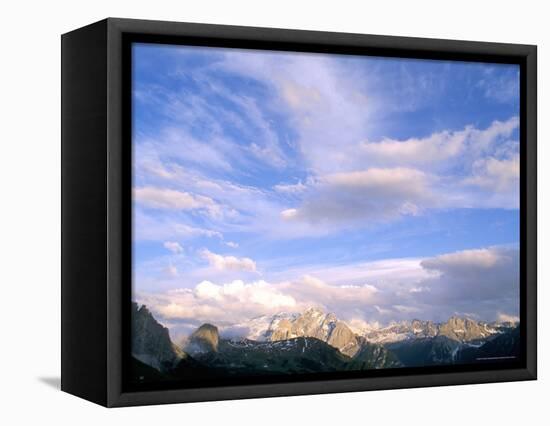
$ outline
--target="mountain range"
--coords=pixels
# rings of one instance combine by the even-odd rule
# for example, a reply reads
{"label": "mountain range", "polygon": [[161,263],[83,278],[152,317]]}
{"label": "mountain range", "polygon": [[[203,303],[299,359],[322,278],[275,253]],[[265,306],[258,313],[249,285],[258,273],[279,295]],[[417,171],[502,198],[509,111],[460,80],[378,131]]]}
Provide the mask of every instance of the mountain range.
{"label": "mountain range", "polygon": [[332,313],[325,313],[321,310],[316,308],[310,308],[299,314],[280,313],[273,316],[265,316],[252,319],[249,324],[239,324],[245,330],[250,330],[243,336],[250,340],[263,341],[278,341],[301,337],[309,337],[318,339],[336,348],[344,354],[353,357],[360,349],[361,345],[359,336],[344,322],[340,320]]}
{"label": "mountain range", "polygon": [[391,324],[386,327],[354,330],[344,321],[340,320],[332,313],[326,313],[317,308],[310,308],[301,313],[284,313],[256,318],[238,326],[242,333],[237,337],[222,337],[216,325],[206,323],[197,328],[180,346],[171,341],[168,329],[161,325],[147,308],[132,303],[132,348],[134,377],[139,381],[178,380],[198,380],[221,377],[311,373],[481,362],[497,359],[509,360],[519,356],[519,329],[516,324],[479,322],[465,318],[453,317],[443,323],[416,320]]}
{"label": "mountain range", "polygon": [[361,337],[372,343],[385,344],[411,339],[445,336],[453,340],[461,342],[470,342],[484,339],[492,335],[500,333],[503,328],[512,328],[515,324],[507,323],[488,323],[460,317],[452,317],[443,323],[436,323],[432,321],[422,321],[418,319],[393,323],[385,327],[366,327],[361,330],[354,330],[343,321],[337,319],[333,313],[325,313],[317,308],[311,308],[301,313],[280,313],[273,316],[266,316],[258,317],[237,326],[243,330],[244,336],[252,340],[269,340],[273,341],[302,336],[316,337],[336,347],[343,352],[352,356],[357,351],[356,338]]}

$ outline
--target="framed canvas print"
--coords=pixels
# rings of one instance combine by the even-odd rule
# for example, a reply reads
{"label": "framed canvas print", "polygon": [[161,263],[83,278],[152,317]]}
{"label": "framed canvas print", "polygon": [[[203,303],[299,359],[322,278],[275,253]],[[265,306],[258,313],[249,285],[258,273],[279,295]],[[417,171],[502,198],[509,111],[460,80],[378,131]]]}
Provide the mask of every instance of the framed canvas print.
{"label": "framed canvas print", "polygon": [[536,50],[534,46],[115,19],[108,19],[62,36],[62,390],[107,406],[116,406],[536,379]]}

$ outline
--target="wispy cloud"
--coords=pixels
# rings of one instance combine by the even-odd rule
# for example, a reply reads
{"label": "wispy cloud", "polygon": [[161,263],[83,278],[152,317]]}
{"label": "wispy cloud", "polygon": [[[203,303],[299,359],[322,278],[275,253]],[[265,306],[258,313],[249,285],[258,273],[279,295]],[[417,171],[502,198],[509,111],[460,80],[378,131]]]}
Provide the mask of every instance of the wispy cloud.
{"label": "wispy cloud", "polygon": [[166,249],[175,254],[179,254],[183,252],[183,247],[177,242],[170,241],[166,241],[163,245]]}
{"label": "wispy cloud", "polygon": [[513,194],[517,196],[519,185],[519,173],[520,169],[519,160],[519,155],[514,155],[512,158],[500,160],[495,158],[489,158],[476,161],[473,165],[473,174],[464,180],[465,184],[479,187],[495,193],[500,193],[504,192]]}
{"label": "wispy cloud", "polygon": [[155,209],[184,210],[190,210],[197,209],[206,210],[209,214],[216,215],[220,214],[220,206],[210,198],[200,195],[164,188],[149,187],[142,187],[134,188],[133,195],[135,201],[147,207]]}
{"label": "wispy cloud", "polygon": [[223,239],[223,235],[221,232],[208,228],[190,225],[184,221],[178,216],[162,216],[142,211],[137,208],[134,214],[133,231],[133,237],[135,241],[156,241],[160,242],[175,238],[181,238],[185,240],[201,237]]}
{"label": "wispy cloud", "polygon": [[446,162],[452,159],[455,164],[459,162],[467,166],[473,157],[490,155],[494,151],[495,145],[503,139],[510,138],[519,125],[518,117],[514,116],[505,121],[495,121],[485,129],[479,129],[470,125],[460,130],[450,130],[434,133],[424,138],[411,138],[404,140],[399,140],[386,138],[378,142],[362,142],[355,157],[356,164],[361,163],[382,166],[394,166],[398,165],[413,166],[421,165],[425,167],[445,170],[452,166]]}
{"label": "wispy cloud", "polygon": [[178,277],[179,273],[178,272],[178,268],[173,265],[168,265],[164,270],[164,271],[168,277],[173,278]]}
{"label": "wispy cloud", "polygon": [[481,79],[477,84],[478,87],[483,90],[484,96],[489,99],[502,103],[515,103],[519,97],[520,88],[519,85],[519,71],[515,70],[502,70],[502,66],[494,66],[485,68],[485,78]]}
{"label": "wispy cloud", "polygon": [[238,258],[234,256],[226,256],[214,253],[213,253],[207,249],[203,249],[200,253],[202,257],[208,261],[211,266],[218,270],[224,271],[226,270],[243,271],[256,272],[256,263],[251,259],[246,257]]}

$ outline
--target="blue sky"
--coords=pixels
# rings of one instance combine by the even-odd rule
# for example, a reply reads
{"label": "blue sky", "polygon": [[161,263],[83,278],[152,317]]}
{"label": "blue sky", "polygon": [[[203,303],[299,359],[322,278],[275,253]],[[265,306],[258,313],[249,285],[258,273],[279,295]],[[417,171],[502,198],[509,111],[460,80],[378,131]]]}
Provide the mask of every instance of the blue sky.
{"label": "blue sky", "polygon": [[282,311],[298,311],[312,304],[334,312],[352,322],[384,323],[411,318],[443,320],[454,314],[486,320],[512,318],[518,316],[519,166],[519,68],[507,65],[156,45],[136,44],[133,48],[134,241],[134,298],[144,303],[170,328],[191,326],[207,320],[221,325],[238,323],[250,317]]}

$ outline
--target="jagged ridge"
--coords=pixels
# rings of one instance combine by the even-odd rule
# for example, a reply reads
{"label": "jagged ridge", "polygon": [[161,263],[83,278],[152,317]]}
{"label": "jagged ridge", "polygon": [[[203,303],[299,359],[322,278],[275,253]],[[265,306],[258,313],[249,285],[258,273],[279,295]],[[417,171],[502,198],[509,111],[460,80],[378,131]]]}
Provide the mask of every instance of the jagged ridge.
{"label": "jagged ridge", "polygon": [[[203,324],[193,332],[182,350],[171,342],[168,329],[158,323],[146,307],[132,304],[132,353],[135,358],[133,369],[139,380],[200,380],[218,377],[306,373],[389,368],[471,362],[480,362],[493,356],[512,357],[519,353],[519,328],[511,329],[508,325],[479,323],[471,320],[454,317],[441,324],[425,321],[404,322],[379,329],[378,333],[388,333],[405,337],[380,344],[369,341],[369,335],[359,336],[333,314],[326,314],[318,309],[309,309],[300,314],[278,314],[269,320],[261,319],[266,325],[265,329],[256,335],[257,340],[242,338],[225,339],[220,337],[218,327],[212,324]],[[256,327],[261,320],[254,319]]]}
{"label": "jagged ridge", "polygon": [[131,313],[132,325],[132,345],[131,349],[133,356],[142,362],[160,371],[167,371],[173,368],[185,354],[171,341],[168,329],[157,322],[149,310],[144,306],[138,307],[137,303],[132,303]]}

